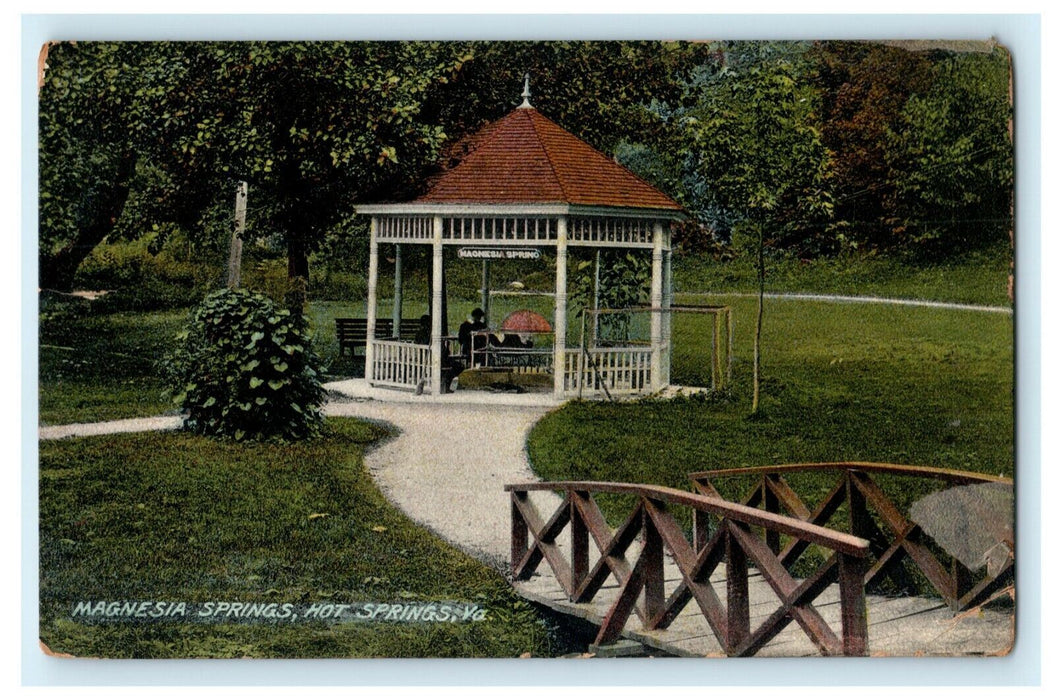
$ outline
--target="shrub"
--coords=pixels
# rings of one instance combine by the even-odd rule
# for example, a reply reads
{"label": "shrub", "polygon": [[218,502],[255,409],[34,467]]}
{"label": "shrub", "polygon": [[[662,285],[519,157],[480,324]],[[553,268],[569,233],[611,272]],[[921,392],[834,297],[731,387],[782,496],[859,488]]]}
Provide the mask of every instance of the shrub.
{"label": "shrub", "polygon": [[291,281],[288,275],[287,264],[284,259],[268,258],[250,261],[249,256],[244,256],[241,274],[243,284],[248,287],[257,290],[263,295],[277,303],[281,304],[291,291]]}
{"label": "shrub", "polygon": [[106,290],[110,293],[96,299],[91,306],[94,313],[110,313],[120,311],[150,311],[186,307],[200,301],[209,287],[214,286],[221,277],[222,270],[201,260],[183,259],[167,248],[155,253],[151,251],[152,237],[148,236],[134,241],[120,241],[98,245],[78,268],[74,281],[75,289]]}
{"label": "shrub", "polygon": [[192,314],[187,329],[177,336],[178,348],[165,360],[163,369],[175,401],[186,413],[185,426],[193,432],[238,440],[297,440],[317,435],[322,425],[320,407],[324,394],[319,378],[324,370],[312,349],[305,318],[277,308],[271,300],[257,293],[224,289],[208,295]]}

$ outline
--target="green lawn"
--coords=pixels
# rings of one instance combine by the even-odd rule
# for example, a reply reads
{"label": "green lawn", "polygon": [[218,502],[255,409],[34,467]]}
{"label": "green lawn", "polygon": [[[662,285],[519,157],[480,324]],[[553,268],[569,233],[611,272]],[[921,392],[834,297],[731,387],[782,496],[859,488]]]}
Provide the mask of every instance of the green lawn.
{"label": "green lawn", "polygon": [[[923,465],[1009,475],[1014,471],[1013,412],[1013,323],[1010,315],[917,308],[779,300],[768,302],[764,324],[762,413],[750,416],[753,299],[735,299],[732,303],[734,318],[734,379],[731,393],[716,400],[643,401],[629,404],[572,403],[544,417],[529,436],[529,454],[535,471],[545,480],[582,479],[657,483],[686,489],[685,475],[691,471],[806,461],[864,460]],[[700,316],[674,316],[672,382],[686,384],[709,384],[710,326]],[[806,484],[806,500],[821,498],[822,484]]]}
{"label": "green lawn", "polygon": [[[129,657],[507,657],[529,652],[536,656],[557,653],[553,633],[527,604],[516,598],[500,575],[415,525],[386,502],[365,471],[361,457],[364,446],[387,435],[380,427],[346,419],[333,419],[325,438],[293,446],[229,444],[180,433],[109,436],[41,443],[40,484],[41,639],[53,650],[82,656]],[[279,602],[283,603],[452,601],[474,604],[487,609],[486,621],[452,624],[346,622],[206,624],[188,622],[86,623],[70,619],[76,601]]]}
{"label": "green lawn", "polygon": [[[154,415],[174,410],[162,396],[156,361],[166,353],[187,317],[188,310],[156,312],[44,314],[40,324],[40,424],[57,424]],[[785,260],[770,264],[769,289],[773,291],[866,294],[1009,306],[1006,294],[1007,252],[998,248],[939,266],[917,267],[896,260],[847,256],[812,262]],[[679,301],[727,303],[731,297],[690,295],[693,291],[751,293],[754,289],[754,270],[745,258],[719,263],[696,256],[676,256],[674,262]],[[363,358],[338,358],[333,319],[339,316],[366,316],[365,298],[338,302],[313,302],[309,306],[317,350],[327,366],[329,378],[363,376]],[[451,264],[450,334],[478,302],[471,297],[472,286],[477,283],[478,266]],[[529,269],[495,267],[493,279],[494,289],[505,289],[510,278],[526,280],[530,289],[541,289],[552,283],[551,274],[534,266]],[[495,323],[516,308],[532,308],[552,318],[552,300],[547,297],[495,297],[491,318]],[[416,318],[428,311],[423,279],[412,278],[408,284],[403,317]],[[753,313],[750,300],[735,299],[738,338],[744,341]],[[391,316],[391,299],[379,300],[379,315]],[[681,342],[679,351],[688,365],[697,362],[683,353],[692,343]],[[803,331],[827,333],[828,328],[815,326]],[[749,357],[749,350],[738,349],[738,357]],[[571,323],[572,343],[579,327]],[[787,329],[776,322],[769,330]]]}
{"label": "green lawn", "polygon": [[[788,258],[770,260],[767,264],[767,291],[778,292],[878,296],[1000,306],[1011,306],[1007,288],[1011,252],[1007,246],[994,246],[991,250],[979,251],[939,265],[917,265],[891,258],[846,255],[829,259],[803,260]],[[737,292],[757,292],[757,275],[750,255],[720,263],[695,255],[677,255],[673,258],[675,286],[682,291]]]}
{"label": "green lawn", "polygon": [[173,410],[173,406],[161,397],[162,388],[155,364],[156,360],[168,350],[187,317],[186,310],[144,313],[128,312],[109,314],[65,314],[42,318],[40,325],[39,407],[41,424],[58,424],[155,415]]}

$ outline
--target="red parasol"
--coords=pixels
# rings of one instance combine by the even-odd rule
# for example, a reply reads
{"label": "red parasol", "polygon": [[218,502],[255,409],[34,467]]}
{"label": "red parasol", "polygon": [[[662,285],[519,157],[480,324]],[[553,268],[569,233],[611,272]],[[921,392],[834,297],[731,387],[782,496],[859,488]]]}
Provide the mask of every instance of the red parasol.
{"label": "red parasol", "polygon": [[535,312],[525,309],[521,309],[510,313],[503,321],[501,325],[500,330],[504,332],[523,333],[547,333],[552,332],[552,328],[546,318]]}

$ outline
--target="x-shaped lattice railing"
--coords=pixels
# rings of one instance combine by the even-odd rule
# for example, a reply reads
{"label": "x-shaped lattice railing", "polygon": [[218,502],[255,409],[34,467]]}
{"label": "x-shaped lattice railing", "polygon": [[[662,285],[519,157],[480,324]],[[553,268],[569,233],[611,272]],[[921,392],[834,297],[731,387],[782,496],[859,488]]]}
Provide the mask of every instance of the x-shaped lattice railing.
{"label": "x-shaped lattice railing", "polygon": [[[886,577],[895,577],[899,586],[911,586],[911,578],[902,570],[907,558],[914,563],[952,610],[958,611],[978,604],[1013,578],[1013,557],[1008,557],[996,570],[975,576],[953,554],[942,552],[951,563],[944,565],[924,537],[919,525],[904,515],[874,480],[872,474],[933,480],[948,486],[991,483],[1011,485],[1013,480],[969,472],[901,465],[859,462],[799,464],[708,471],[691,474],[690,478],[699,493],[722,499],[714,481],[732,477],[757,478],[757,483],[743,503],[774,513],[785,513],[799,521],[829,527],[836,512],[845,510],[848,532],[870,541],[871,564],[865,576],[865,585]],[[818,505],[810,509],[785,479],[785,475],[804,472],[830,472],[836,475],[835,483]],[[766,529],[766,545],[782,565],[790,569],[810,544],[807,540],[792,538],[782,546],[780,530]],[[697,520],[697,537],[707,538],[707,518]],[[1004,544],[1013,552],[1013,541]]]}
{"label": "x-shaped lattice railing", "polygon": [[[631,615],[636,614],[645,630],[666,629],[690,602],[695,601],[724,652],[731,656],[752,656],[790,624],[795,621],[823,655],[865,655],[867,651],[864,586],[869,543],[863,539],[778,514],[708,496],[663,487],[603,482],[557,482],[509,485],[512,518],[511,559],[513,580],[527,580],[544,560],[572,602],[591,602],[611,575],[620,586],[605,615],[596,640],[600,645],[620,637]],[[762,528],[828,549],[832,553],[816,571],[804,580],[797,580],[752,528]],[[748,587],[749,565],[758,571],[777,597],[777,609],[752,628]],[[673,506],[687,506],[701,523],[706,516],[718,520],[713,533],[693,547],[669,509]],[[629,516],[617,527],[611,528],[594,498],[597,493],[626,494],[636,498]],[[818,596],[834,582],[838,582],[841,602],[841,634],[836,634],[813,605]],[[528,495],[534,490],[564,493],[561,503],[550,517],[544,518]],[[665,551],[669,553],[681,579],[668,597],[665,588]],[[724,563],[725,604],[711,582],[718,566]],[[568,547],[561,548],[557,537],[570,526]],[[591,538],[597,551],[591,563]]]}

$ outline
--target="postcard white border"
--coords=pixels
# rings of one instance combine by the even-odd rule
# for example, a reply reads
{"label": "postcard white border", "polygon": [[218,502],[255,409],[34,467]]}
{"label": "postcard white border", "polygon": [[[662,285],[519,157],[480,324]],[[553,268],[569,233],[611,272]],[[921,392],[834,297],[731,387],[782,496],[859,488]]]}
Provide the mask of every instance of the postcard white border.
{"label": "postcard white border", "polygon": [[[27,685],[540,685],[905,685],[1035,685],[1040,683],[1041,609],[1041,427],[1040,64],[1040,17],[1034,15],[543,15],[26,15],[21,26],[22,199],[22,423],[22,682]],[[1015,73],[1016,239],[1016,478],[1018,489],[1018,627],[1015,651],[1003,658],[695,660],[675,659],[626,659],[584,662],[552,660],[410,660],[124,661],[50,658],[38,649],[37,482],[37,291],[36,63],[39,46],[46,40],[247,39],[630,39],[873,39],[898,38],[983,39],[994,37],[1011,51]]]}

